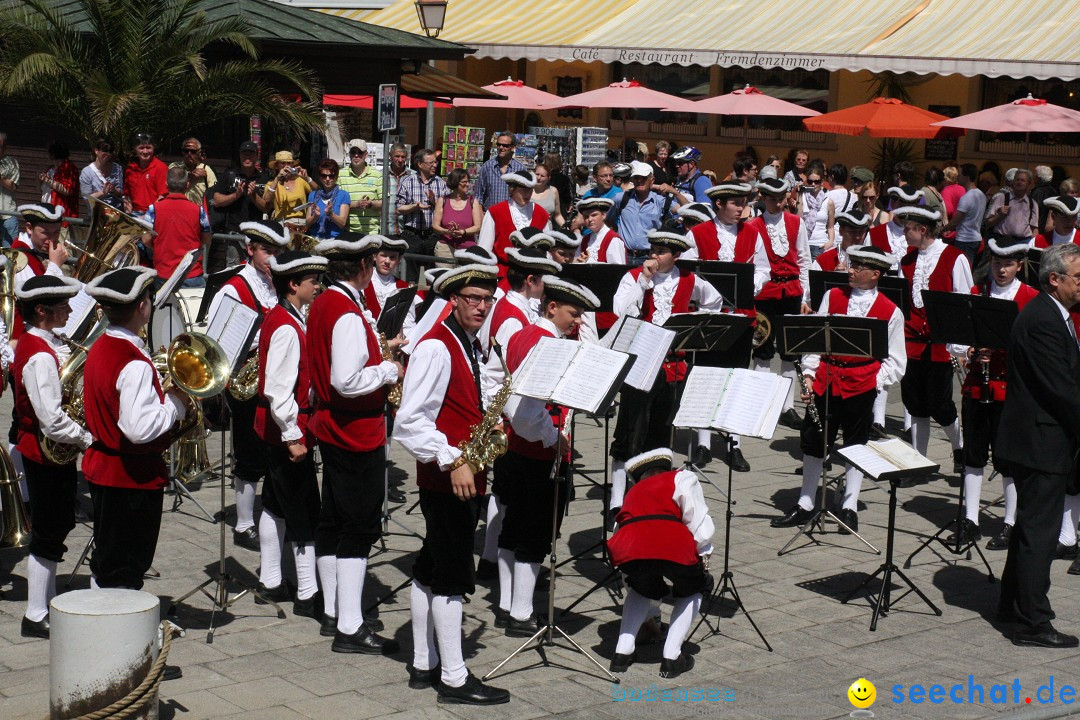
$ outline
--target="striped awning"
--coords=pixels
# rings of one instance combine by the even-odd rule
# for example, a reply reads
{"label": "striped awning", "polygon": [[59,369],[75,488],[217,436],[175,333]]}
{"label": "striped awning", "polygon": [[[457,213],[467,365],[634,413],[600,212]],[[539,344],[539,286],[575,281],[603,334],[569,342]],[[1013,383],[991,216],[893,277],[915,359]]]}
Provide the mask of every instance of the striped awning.
{"label": "striped awning", "polygon": [[[445,26],[439,38],[477,48],[476,57],[561,61],[648,63],[711,66],[901,72],[1074,79],[1080,77],[1080,2],[1050,2],[1046,0],[1017,0],[1000,6],[975,3],[968,0],[862,0],[850,10],[811,8],[802,0],[606,0],[597,3],[578,0],[535,0],[510,7],[500,0],[449,0]],[[415,32],[420,30],[413,0],[396,0],[385,9],[363,16],[363,22]]]}

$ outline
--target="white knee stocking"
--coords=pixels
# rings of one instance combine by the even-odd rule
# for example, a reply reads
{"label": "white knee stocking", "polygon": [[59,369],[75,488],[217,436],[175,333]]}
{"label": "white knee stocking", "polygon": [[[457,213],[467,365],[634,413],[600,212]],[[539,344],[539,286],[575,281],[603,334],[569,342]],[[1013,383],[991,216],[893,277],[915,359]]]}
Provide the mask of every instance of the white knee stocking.
{"label": "white knee stocking", "polygon": [[794,408],[796,391],[798,384],[798,378],[793,363],[786,361],[781,361],[781,376],[792,380],[791,385],[783,406],[781,411],[786,411]]}
{"label": "white knee stocking", "polygon": [[260,545],[260,582],[267,588],[275,588],[281,585],[282,580],[281,569],[281,557],[285,530],[283,521],[264,509],[260,517],[259,525]]}
{"label": "white knee stocking", "polygon": [[362,593],[367,564],[367,558],[337,558],[337,628],[339,632],[349,635],[358,631],[363,621],[361,606]]}
{"label": "white knee stocking", "polygon": [[652,602],[631,588],[627,588],[616,649],[616,653],[628,655],[634,652],[636,645],[636,637],[642,625],[649,616]]}
{"label": "white knee stocking", "polygon": [[337,590],[338,586],[337,575],[337,567],[338,557],[331,555],[317,557],[316,562],[319,580],[323,594],[323,614],[332,618],[338,617],[337,606]]}
{"label": "white knee stocking", "polygon": [[1015,521],[1017,504],[1017,492],[1013,478],[1008,476],[1002,475],[1002,481],[1005,509],[1004,518],[1004,522],[1010,526],[1015,525]]}
{"label": "white knee stocking", "polygon": [[824,459],[805,454],[803,461],[803,474],[802,487],[798,505],[804,510],[813,510],[815,503],[815,499],[823,471]]}
{"label": "white knee stocking", "polygon": [[610,508],[621,508],[625,496],[627,479],[627,474],[625,468],[625,460],[611,460],[611,489]]}
{"label": "white knee stocking", "polygon": [[31,554],[28,558],[28,564],[27,581],[28,581],[26,618],[33,622],[38,622],[44,619],[48,613],[48,604],[50,597],[50,589],[55,587],[55,582],[57,563]]}
{"label": "white knee stocking", "polygon": [[318,591],[316,558],[313,541],[304,543],[291,543],[297,577],[297,599],[306,600],[312,597]]}
{"label": "white knee stocking", "polygon": [[693,620],[700,608],[701,594],[697,593],[692,596],[675,600],[663,651],[663,657],[672,661],[680,656],[683,644],[690,632]]}
{"label": "white knee stocking", "polygon": [[513,550],[498,548],[497,565],[499,580],[499,599],[498,606],[502,611],[510,612],[512,605],[514,578],[514,567],[515,563]]}
{"label": "white knee stocking", "polygon": [[886,409],[888,401],[888,388],[883,388],[877,392],[873,408],[873,423],[880,425],[884,427],[885,423]]}
{"label": "white knee stocking", "polygon": [[435,641],[435,628],[432,616],[432,595],[430,589],[413,580],[410,591],[410,610],[414,650],[413,667],[418,670],[432,670],[439,662],[438,650]]}
{"label": "white knee stocking", "polygon": [[923,417],[911,417],[911,427],[912,445],[916,451],[925,456],[927,455],[929,441],[930,425],[930,419]]}
{"label": "white knee stocking", "polygon": [[1080,511],[1080,495],[1066,495],[1065,499],[1062,523],[1059,535],[1059,543],[1066,546],[1071,546],[1077,544],[1077,529],[1078,511]]}
{"label": "white knee stocking", "polygon": [[490,494],[487,509],[484,546],[481,558],[495,563],[498,549],[498,538],[500,533],[506,505],[500,503],[496,495]]}
{"label": "white knee stocking", "polygon": [[965,466],[963,476],[965,515],[968,520],[978,525],[982,483],[983,483],[983,469],[969,466]]}
{"label": "white knee stocking", "polygon": [[531,617],[533,610],[533,596],[541,567],[541,563],[514,562],[511,616],[518,620],[527,620]]}
{"label": "white knee stocking", "polygon": [[942,427],[951,444],[952,449],[955,450],[961,449],[963,445],[963,440],[959,425],[959,419],[955,419],[950,425]]}
{"label": "white knee stocking", "polygon": [[237,519],[235,530],[239,532],[246,530],[254,526],[254,512],[257,483],[234,478]]}
{"label": "white knee stocking", "polygon": [[842,508],[846,510],[857,511],[859,495],[864,477],[862,472],[855,467],[847,465],[845,469],[845,491]]}
{"label": "white knee stocking", "polygon": [[442,665],[442,682],[451,687],[461,687],[467,679],[467,672],[462,653],[462,632],[463,604],[461,595],[453,596],[432,595],[431,601],[436,640]]}

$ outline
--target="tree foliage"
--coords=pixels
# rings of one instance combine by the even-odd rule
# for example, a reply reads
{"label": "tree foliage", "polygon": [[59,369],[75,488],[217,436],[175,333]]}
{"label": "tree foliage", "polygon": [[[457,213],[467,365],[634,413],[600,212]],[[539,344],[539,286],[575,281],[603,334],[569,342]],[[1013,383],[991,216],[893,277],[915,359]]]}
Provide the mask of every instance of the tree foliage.
{"label": "tree foliage", "polygon": [[[203,125],[230,118],[258,114],[298,132],[323,127],[324,121],[319,105],[322,93],[315,75],[295,61],[261,58],[250,38],[248,23],[240,17],[209,19],[206,12],[208,0],[63,0],[0,0],[0,97],[31,105],[44,117],[90,141],[99,136],[109,137],[124,151],[135,132],[148,132],[161,142],[178,138]],[[300,103],[284,97],[282,93],[299,93]],[[86,19],[82,30],[72,18]]]}

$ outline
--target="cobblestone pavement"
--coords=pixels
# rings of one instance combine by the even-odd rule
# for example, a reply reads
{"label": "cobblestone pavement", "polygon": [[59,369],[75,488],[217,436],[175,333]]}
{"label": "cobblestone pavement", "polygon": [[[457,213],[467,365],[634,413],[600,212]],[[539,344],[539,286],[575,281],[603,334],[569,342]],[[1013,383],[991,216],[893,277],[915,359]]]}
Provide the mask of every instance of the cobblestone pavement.
{"label": "cobblestone pavement", "polygon": [[[914,594],[900,599],[902,582],[894,582],[894,610],[870,633],[871,605],[863,595],[844,605],[841,600],[884,560],[852,537],[826,532],[814,544],[802,537],[783,557],[776,554],[794,533],[769,528],[769,519],[795,502],[799,482],[797,433],[781,426],[771,441],[748,439],[742,444],[753,472],[735,475],[730,551],[732,571],[744,603],[774,651],[767,651],[745,617],[726,604],[709,613],[721,633],[707,638],[701,626],[687,645],[697,658],[693,672],[671,681],[657,677],[661,644],[639,645],[639,660],[616,686],[564,641],[541,653],[531,649],[509,663],[494,682],[512,690],[511,704],[490,709],[437,704],[434,692],[407,689],[405,664],[412,659],[407,593],[398,594],[379,608],[387,632],[402,643],[402,653],[388,658],[334,654],[312,620],[291,615],[282,620],[245,597],[223,616],[212,645],[205,642],[211,603],[199,594],[182,604],[177,615],[188,634],[174,643],[170,661],[183,666],[184,678],[162,685],[160,718],[184,720],[199,718],[454,718],[615,717],[842,718],[853,712],[845,691],[860,676],[876,684],[878,699],[871,709],[878,718],[965,718],[1065,714],[1077,705],[1062,704],[1063,685],[1080,685],[1080,650],[1055,651],[1012,646],[993,617],[998,593],[977,556],[956,558],[933,545],[916,556],[907,576],[943,611],[938,618]],[[0,719],[39,718],[48,713],[48,643],[18,636],[26,594],[26,552],[3,551],[0,560]],[[602,496],[603,426],[587,419],[578,424],[579,469],[575,494],[557,547],[560,561],[578,552],[559,572],[555,606],[564,608],[603,582],[609,571],[591,548],[600,538]],[[144,589],[162,597],[163,613],[175,599],[204,580],[217,561],[218,529],[188,500],[175,512],[165,512],[154,566],[161,576],[148,580]],[[959,481],[952,473],[900,493],[895,549],[899,566],[922,540],[954,517]],[[557,623],[606,667],[614,648],[620,602],[613,585],[600,586]],[[493,627],[494,590],[484,585],[466,606],[465,645],[468,666],[480,676],[521,644]],[[365,594],[373,600],[406,581],[419,538],[405,533],[386,536],[386,551],[373,557]],[[1062,631],[1080,631],[1080,579],[1066,574],[1068,561],[1054,562],[1050,595]],[[860,527],[866,539],[885,552],[888,495],[868,482],[863,485]],[[422,531],[420,512],[405,512],[416,500],[412,462],[395,446],[391,476],[403,480],[410,501],[393,514],[392,530]],[[234,547],[229,536],[227,568],[247,583],[256,582],[257,553]],[[723,497],[717,487],[705,487],[717,526],[713,574],[719,577],[724,540]],[[66,580],[91,532],[85,523],[74,530],[60,576]],[[212,511],[218,506],[219,484],[213,479],[193,491],[196,499]],[[988,537],[1000,529],[1001,507],[991,507],[983,512],[981,527]],[[950,456],[943,433],[935,428],[930,455],[943,463]],[[707,467],[709,480],[726,487],[726,466],[715,460]],[[946,694],[908,699],[914,684],[929,690],[941,684]],[[995,577],[1004,569],[1005,552],[985,552]],[[997,478],[985,487],[984,501],[1001,496]],[[86,566],[77,571],[72,588],[88,587]],[[687,696],[664,702],[665,690],[687,688]],[[219,438],[209,439],[211,459],[220,458]],[[899,409],[895,393],[889,421],[895,428]],[[10,412],[10,394],[4,394],[0,417]],[[547,593],[538,594],[537,608],[546,607]]]}

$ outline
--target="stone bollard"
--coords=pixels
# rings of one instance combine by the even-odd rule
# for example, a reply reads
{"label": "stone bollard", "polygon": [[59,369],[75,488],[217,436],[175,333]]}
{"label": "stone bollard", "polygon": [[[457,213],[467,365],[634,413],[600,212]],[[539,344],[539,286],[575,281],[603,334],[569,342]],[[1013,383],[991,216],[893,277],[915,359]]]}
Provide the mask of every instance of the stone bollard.
{"label": "stone bollard", "polygon": [[[75,590],[56,596],[50,604],[50,717],[54,720],[75,717],[102,709],[124,697],[142,682],[158,654],[158,632],[160,617],[160,601],[156,596],[140,591],[121,589]],[[140,713],[131,717],[153,719],[158,718],[158,704],[156,696]]]}

